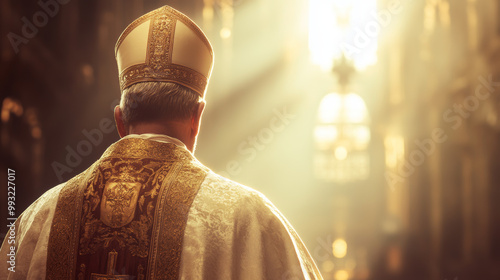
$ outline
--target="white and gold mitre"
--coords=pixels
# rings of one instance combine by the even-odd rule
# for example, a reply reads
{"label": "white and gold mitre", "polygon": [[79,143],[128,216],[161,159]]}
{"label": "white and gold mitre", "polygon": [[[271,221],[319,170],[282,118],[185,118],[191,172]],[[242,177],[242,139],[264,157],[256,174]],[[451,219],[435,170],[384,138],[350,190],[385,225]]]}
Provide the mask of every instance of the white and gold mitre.
{"label": "white and gold mitre", "polygon": [[188,17],[176,10],[168,6],[163,6],[140,17],[127,26],[117,41],[115,48],[115,55],[118,65],[120,85],[121,90],[137,83],[153,81],[177,83],[192,89],[203,97],[211,74],[213,62],[213,51],[210,43],[200,28]]}

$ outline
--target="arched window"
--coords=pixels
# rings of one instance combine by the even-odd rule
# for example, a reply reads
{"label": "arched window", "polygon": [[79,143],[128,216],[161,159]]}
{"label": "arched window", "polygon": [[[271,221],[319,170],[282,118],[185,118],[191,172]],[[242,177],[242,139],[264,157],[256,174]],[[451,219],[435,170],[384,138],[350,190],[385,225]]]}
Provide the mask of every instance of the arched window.
{"label": "arched window", "polygon": [[319,106],[318,115],[318,120],[314,130],[314,135],[316,151],[314,162],[316,178],[331,182],[347,182],[367,179],[369,175],[369,156],[367,151],[371,138],[369,114],[364,100],[358,95],[354,93],[343,94],[337,93],[328,93],[322,100]]}

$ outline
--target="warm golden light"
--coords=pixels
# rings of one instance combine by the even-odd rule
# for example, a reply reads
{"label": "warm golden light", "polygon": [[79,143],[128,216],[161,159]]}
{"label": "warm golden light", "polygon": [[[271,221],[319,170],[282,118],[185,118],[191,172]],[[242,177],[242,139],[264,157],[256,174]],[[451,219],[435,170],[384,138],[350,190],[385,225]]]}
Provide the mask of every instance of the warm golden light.
{"label": "warm golden light", "polygon": [[231,37],[231,30],[229,28],[225,27],[220,30],[220,37],[224,39],[226,39],[230,37]]}
{"label": "warm golden light", "polygon": [[320,125],[322,126],[317,126],[314,131],[314,135],[316,142],[317,145],[320,150],[327,150],[331,147],[331,143],[335,143],[337,141],[338,137],[338,131],[336,126],[332,125]]}
{"label": "warm golden light", "polygon": [[335,269],[335,265],[331,260],[327,260],[323,262],[321,267],[322,269],[322,271],[327,272],[333,271],[334,267]]}
{"label": "warm golden light", "polygon": [[319,106],[318,115],[318,123],[314,130],[314,136],[317,153],[314,160],[315,168],[315,173],[317,177],[327,181],[338,182],[346,182],[354,180],[362,180],[368,176],[369,172],[369,161],[368,154],[365,152],[370,143],[371,135],[369,124],[370,120],[367,108],[363,99],[358,95],[354,93],[343,94],[335,93],[330,93],[323,98]]}
{"label": "warm golden light", "polygon": [[[365,149],[368,145],[371,139],[369,127],[369,117],[366,105],[362,98],[358,95],[353,93],[346,94],[330,93],[323,98],[319,106],[318,119],[319,123],[325,125],[318,125],[315,130],[315,137],[319,145],[323,146],[327,144],[336,142],[339,138],[339,134],[344,137],[349,139],[349,145],[356,149]],[[342,124],[342,127],[337,127]]]}
{"label": "warm golden light", "polygon": [[333,242],[332,246],[333,250],[333,255],[337,258],[342,258],[346,256],[347,252],[347,244],[345,240],[343,239],[337,239]]}
{"label": "warm golden light", "polygon": [[344,146],[340,146],[336,148],[334,154],[335,152],[335,157],[339,160],[343,160],[347,158],[347,154],[348,154],[347,150]]}
{"label": "warm golden light", "polygon": [[404,159],[404,151],[405,147],[404,142],[404,137],[397,135],[390,135],[385,137],[384,141],[385,151],[385,159],[386,167],[390,169],[395,169],[398,167],[398,163]]}
{"label": "warm golden light", "polygon": [[358,95],[353,93],[348,93],[350,94],[345,95],[345,99],[344,101],[346,110],[345,115],[346,113],[346,121],[350,123],[362,123],[366,121],[368,117],[367,109],[365,103],[362,98]]}
{"label": "warm golden light", "polygon": [[349,279],[349,273],[345,270],[339,270],[335,272],[334,278],[337,280],[345,280]]}
{"label": "warm golden light", "polygon": [[376,0],[309,0],[309,46],[312,62],[320,66],[323,70],[327,71],[331,70],[333,61],[340,58],[343,54],[353,61],[356,68],[363,69],[377,62],[377,52],[378,36],[383,23],[377,22],[376,11]]}
{"label": "warm golden light", "polygon": [[363,99],[358,95],[354,93],[343,94],[335,93],[330,93],[323,98],[320,104],[318,117],[320,123],[365,123],[370,122],[366,105]]}
{"label": "warm golden light", "polygon": [[319,123],[335,123],[340,121],[341,107],[342,107],[343,99],[342,95],[335,93],[330,93],[323,98],[320,104],[319,109]]}

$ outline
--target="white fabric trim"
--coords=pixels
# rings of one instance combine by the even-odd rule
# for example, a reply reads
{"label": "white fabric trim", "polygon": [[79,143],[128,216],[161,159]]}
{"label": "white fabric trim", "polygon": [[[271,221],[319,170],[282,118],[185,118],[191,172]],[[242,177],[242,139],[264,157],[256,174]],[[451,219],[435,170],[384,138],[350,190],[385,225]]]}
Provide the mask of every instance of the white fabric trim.
{"label": "white fabric trim", "polygon": [[170,136],[159,134],[151,133],[147,133],[145,134],[130,134],[122,138],[122,139],[135,138],[139,138],[147,140],[151,140],[163,143],[172,143],[178,146],[182,147],[187,150],[187,149],[184,143],[178,139]]}

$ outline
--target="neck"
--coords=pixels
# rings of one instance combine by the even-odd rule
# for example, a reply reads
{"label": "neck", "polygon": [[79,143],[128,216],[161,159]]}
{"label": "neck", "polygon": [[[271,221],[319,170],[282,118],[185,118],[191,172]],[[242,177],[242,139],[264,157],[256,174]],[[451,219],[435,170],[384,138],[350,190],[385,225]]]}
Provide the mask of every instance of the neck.
{"label": "neck", "polygon": [[145,123],[141,123],[130,125],[128,130],[128,134],[143,134],[150,133],[166,135],[177,139],[184,143],[188,149],[193,153],[194,143],[192,139],[189,127],[184,121],[168,121],[170,122],[155,123],[157,122]]}

